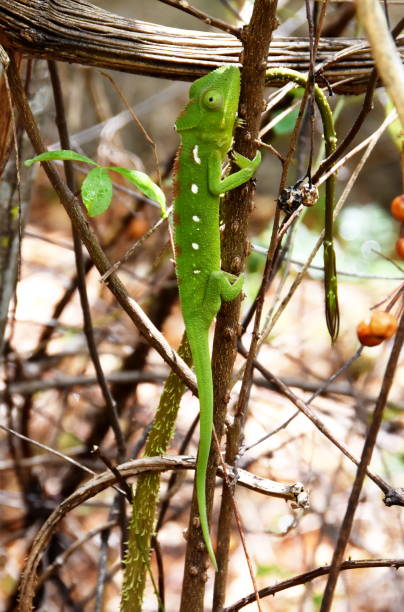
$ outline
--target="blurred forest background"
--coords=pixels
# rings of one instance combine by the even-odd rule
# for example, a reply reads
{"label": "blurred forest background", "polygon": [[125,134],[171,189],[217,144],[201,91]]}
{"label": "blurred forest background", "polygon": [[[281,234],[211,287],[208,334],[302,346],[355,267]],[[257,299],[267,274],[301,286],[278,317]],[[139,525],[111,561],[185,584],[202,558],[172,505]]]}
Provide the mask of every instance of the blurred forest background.
{"label": "blurred forest background", "polygon": [[[401,225],[389,214],[390,201],[403,191],[399,152],[391,131],[385,128],[349,192],[335,226],[341,321],[340,336],[332,347],[325,324],[321,250],[260,348],[259,361],[304,400],[337,440],[359,459],[369,418],[378,396],[394,339],[358,353],[357,326],[379,302],[381,310],[403,281],[403,269],[394,250]],[[83,315],[78,290],[70,220],[39,164],[21,170],[22,237],[17,286],[2,347],[1,423],[99,473],[117,461],[116,446],[83,332]],[[238,466],[286,485],[299,481],[310,494],[310,509],[304,512],[283,501],[237,486],[236,499],[259,589],[330,562],[356,470],[354,465],[303,413],[291,419],[297,408],[256,370]],[[173,123],[186,102],[189,83],[58,63],[71,148],[104,164],[143,170],[156,179],[153,151],[109,77],[114,81],[156,145],[167,199],[171,200],[171,169],[178,142]],[[0,434],[0,610],[16,610],[16,591],[33,538],[51,511],[90,476],[48,450],[3,430]],[[121,581],[121,539],[117,519],[110,511],[115,493],[111,486],[65,515],[41,563],[40,574],[68,549],[70,554],[44,579],[36,605],[38,610],[119,610]],[[126,444],[126,459],[140,457],[169,369],[158,353],[150,348],[118,304],[84,250],[86,283],[97,349],[118,413]],[[183,330],[166,223],[161,224],[118,270],[123,285],[177,350]],[[403,522],[401,507],[386,507],[381,489],[368,478],[362,491],[345,559],[402,558]],[[91,222],[111,263],[116,261],[160,219],[160,210],[116,174],[111,209]],[[242,316],[248,312],[260,286],[271,231],[282,166],[276,156],[264,150],[248,232],[253,248],[248,258]],[[332,610],[382,612],[403,609],[404,585],[400,568],[386,567],[341,572]],[[179,610],[187,524],[192,492],[193,472],[188,470],[173,496],[157,536],[164,564],[166,611]],[[369,469],[392,487],[403,486],[404,364],[399,362]],[[268,326],[323,229],[323,187],[318,205],[301,214],[290,235],[286,258],[266,295],[263,322]],[[30,62],[29,100],[48,149],[60,148],[47,62],[35,59]],[[152,0],[144,3],[123,1],[92,3],[117,14],[177,28],[205,30],[209,26],[174,8]],[[279,612],[319,610],[325,577],[290,588],[261,602],[262,609]],[[234,526],[226,599],[227,607],[253,590],[240,538]],[[277,36],[308,36],[305,3],[299,0],[279,0]],[[344,136],[361,110],[364,95],[331,95],[338,137]],[[374,105],[349,149],[375,133],[391,109],[384,88],[375,90]],[[198,412],[198,400],[187,390],[182,401],[170,453],[177,453]],[[216,17],[235,23],[234,7],[248,22],[251,5],[240,1],[197,0],[191,4]],[[306,121],[287,179],[290,186],[306,171],[310,137]],[[264,139],[286,154],[297,110],[279,121]],[[337,201],[362,156],[364,148],[340,167],[337,177]],[[240,373],[245,360],[238,355],[228,410],[230,419],[240,387]],[[267,123],[302,96],[295,89],[264,117]],[[338,35],[353,39],[364,36],[353,13]],[[338,20],[351,3],[329,4],[325,25]],[[314,165],[324,156],[320,127],[316,122]],[[148,582],[143,610],[158,609],[152,585]],[[402,3],[387,3],[392,26],[402,17]],[[20,162],[34,155],[25,136],[20,138]],[[198,440],[197,430],[182,454],[196,455]],[[77,164],[74,173],[79,184],[89,167]],[[15,161],[12,154],[3,179],[13,176]],[[219,494],[215,498],[212,533],[215,537]],[[214,581],[209,573],[206,601],[210,601]],[[311,401],[311,396],[328,381],[327,389]],[[99,585],[101,572],[106,573],[102,598]],[[242,342],[248,346],[252,328],[248,328]],[[163,492],[171,472],[162,473]],[[74,552],[70,547],[84,538]],[[329,380],[341,367],[342,374]],[[254,602],[244,609],[257,609]],[[152,556],[152,571],[158,572]]]}

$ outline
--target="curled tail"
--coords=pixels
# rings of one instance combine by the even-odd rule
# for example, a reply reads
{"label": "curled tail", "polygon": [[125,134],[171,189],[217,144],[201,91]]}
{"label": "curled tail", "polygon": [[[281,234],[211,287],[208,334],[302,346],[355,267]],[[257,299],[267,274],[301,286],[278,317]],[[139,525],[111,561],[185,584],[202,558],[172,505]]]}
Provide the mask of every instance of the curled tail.
{"label": "curled tail", "polygon": [[187,333],[190,346],[197,379],[200,408],[200,436],[196,469],[196,482],[197,500],[203,539],[213,566],[218,571],[217,564],[209,532],[206,503],[206,474],[212,436],[213,418],[213,386],[208,337],[208,329],[199,325],[186,326]]}

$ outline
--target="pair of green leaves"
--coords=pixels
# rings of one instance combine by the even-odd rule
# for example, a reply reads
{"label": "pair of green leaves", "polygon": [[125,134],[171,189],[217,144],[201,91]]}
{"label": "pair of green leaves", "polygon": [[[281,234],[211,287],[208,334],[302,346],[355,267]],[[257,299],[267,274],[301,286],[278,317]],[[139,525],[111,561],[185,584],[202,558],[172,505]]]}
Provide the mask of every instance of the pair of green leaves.
{"label": "pair of green leaves", "polygon": [[133,184],[147,197],[159,204],[163,217],[167,217],[165,196],[159,186],[154,183],[148,175],[142,172],[114,166],[102,167],[93,160],[87,157],[70,150],[59,150],[46,152],[24,162],[25,166],[30,166],[35,163],[40,161],[63,160],[84,162],[95,166],[87,175],[81,186],[81,197],[90,217],[94,217],[101,214],[107,210],[112,200],[112,182],[108,171],[117,172]]}

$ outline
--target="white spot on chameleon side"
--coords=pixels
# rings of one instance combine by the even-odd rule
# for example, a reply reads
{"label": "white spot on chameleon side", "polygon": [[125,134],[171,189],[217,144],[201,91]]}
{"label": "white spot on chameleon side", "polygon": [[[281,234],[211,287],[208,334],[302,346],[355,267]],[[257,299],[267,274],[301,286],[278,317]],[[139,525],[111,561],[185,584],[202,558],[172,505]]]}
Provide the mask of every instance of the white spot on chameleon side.
{"label": "white spot on chameleon side", "polygon": [[200,274],[201,271],[198,269],[197,269],[193,271],[193,274]]}
{"label": "white spot on chameleon side", "polygon": [[197,194],[199,190],[198,185],[194,184],[193,185],[192,183],[191,188],[192,193]]}
{"label": "white spot on chameleon side", "polygon": [[194,158],[195,163],[200,165],[201,164],[201,160],[199,156],[199,149],[198,145],[195,145],[192,150],[193,160]]}
{"label": "white spot on chameleon side", "polygon": [[192,220],[197,223],[200,221],[200,217],[196,216],[198,215],[193,215]]}
{"label": "white spot on chameleon side", "polygon": [[199,248],[199,244],[197,243],[192,243],[192,247],[194,250],[198,250]]}

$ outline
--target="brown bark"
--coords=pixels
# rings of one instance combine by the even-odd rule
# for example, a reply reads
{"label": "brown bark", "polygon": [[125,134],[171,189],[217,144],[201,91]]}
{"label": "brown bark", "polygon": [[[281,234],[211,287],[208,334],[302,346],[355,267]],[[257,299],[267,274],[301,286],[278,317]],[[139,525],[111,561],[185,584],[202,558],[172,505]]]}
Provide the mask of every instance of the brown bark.
{"label": "brown bark", "polygon": [[[191,81],[222,64],[238,62],[242,44],[231,34],[175,29],[124,17],[105,11],[82,0],[60,0],[56,2],[40,0],[0,0],[0,44],[36,57],[159,77]],[[335,38],[322,38],[319,45],[318,61],[325,64],[322,73],[337,93],[359,93],[364,91],[373,62],[366,42],[357,39]],[[284,66],[305,72],[309,70],[309,39],[300,38],[276,38],[272,41],[268,56],[268,67]],[[404,36],[396,40],[403,60],[404,57]]]}

